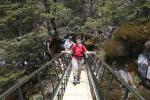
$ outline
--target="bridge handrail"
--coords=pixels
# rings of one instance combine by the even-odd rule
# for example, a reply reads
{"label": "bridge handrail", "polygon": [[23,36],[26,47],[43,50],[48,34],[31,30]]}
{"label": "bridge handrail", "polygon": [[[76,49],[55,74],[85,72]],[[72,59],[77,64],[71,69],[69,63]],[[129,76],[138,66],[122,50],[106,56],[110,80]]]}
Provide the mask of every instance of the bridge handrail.
{"label": "bridge handrail", "polygon": [[[119,73],[112,69],[110,65],[109,65],[104,61],[100,58],[96,57],[96,55],[94,55],[93,58],[88,58],[87,61],[88,65],[87,68],[89,72],[88,71],[89,76],[91,73],[91,76],[90,77],[94,79],[90,79],[92,83],[92,88],[95,90],[90,93],[95,92],[95,93],[91,95],[94,95],[94,99],[92,100],[105,100],[107,98],[109,90],[112,84],[111,85],[113,78],[114,78],[118,80],[118,81],[122,83],[119,84],[121,84],[126,87],[124,88],[126,89],[124,95],[124,99],[127,99],[129,91],[137,97],[135,98],[138,98],[140,100],[145,100],[145,98],[143,97],[131,86],[119,75]],[[103,92],[100,87],[101,81],[99,84],[98,80],[102,81],[101,80],[103,79],[106,69],[111,77],[109,78],[111,78],[108,83],[108,87],[107,88],[106,93],[104,96]],[[96,67],[96,64],[99,60],[100,64],[99,66],[98,64],[98,69],[97,69],[98,71],[95,71],[96,68],[93,67]],[[101,72],[99,73],[99,69],[102,68],[103,68],[102,73],[101,75]],[[99,76],[99,78],[96,77]]]}
{"label": "bridge handrail", "polygon": [[57,95],[59,91],[61,84],[66,76],[66,75],[71,67],[71,63],[70,63],[65,72],[61,78],[55,90],[51,99],[49,100],[56,100]]}
{"label": "bridge handrail", "polygon": [[119,74],[119,73],[114,71],[106,62],[102,61],[106,66],[107,69],[117,78],[126,86],[126,89],[127,87],[130,91],[131,92],[135,95],[141,100],[145,100],[136,90],[123,79]]}
{"label": "bridge handrail", "polygon": [[92,71],[89,65],[87,63],[86,67],[87,65],[87,70],[88,74],[87,72],[88,76],[89,82],[91,90],[91,92],[94,99],[94,96],[96,100],[104,100],[102,93],[102,91],[97,87],[99,86],[95,76],[94,77],[94,73],[92,73]]}
{"label": "bridge handrail", "polygon": [[47,65],[49,65],[55,60],[63,54],[61,53],[57,55],[55,56],[57,57],[55,57],[50,61],[46,63],[46,64],[42,66],[38,69],[36,70],[28,76],[21,80],[10,88],[0,95],[0,100],[6,97],[12,93],[16,90],[22,85],[28,81],[36,75],[41,71],[47,67],[49,66]]}

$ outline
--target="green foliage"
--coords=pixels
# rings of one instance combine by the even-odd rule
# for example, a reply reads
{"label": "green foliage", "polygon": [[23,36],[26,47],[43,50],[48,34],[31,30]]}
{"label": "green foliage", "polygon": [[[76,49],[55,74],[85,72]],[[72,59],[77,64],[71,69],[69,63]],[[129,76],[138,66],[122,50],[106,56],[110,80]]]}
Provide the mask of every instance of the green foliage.
{"label": "green foliage", "polygon": [[[1,68],[0,69],[0,74],[1,72],[0,81],[0,87],[1,89],[0,94],[3,93],[3,92],[11,87],[13,87],[11,86],[19,81],[18,78],[23,77],[21,78],[25,77],[23,76],[25,71],[23,70],[19,70],[15,72],[11,70],[11,71],[8,72],[8,67],[7,69]],[[13,69],[14,71],[14,68]]]}
{"label": "green foliage", "polygon": [[[1,3],[0,8],[1,13],[0,20],[0,31],[0,39],[2,39],[2,41],[0,41],[1,47],[5,49],[7,53],[7,56],[5,56],[6,59],[15,60],[20,59],[27,56],[32,58],[37,57],[38,53],[41,52],[41,49],[39,49],[41,45],[41,41],[46,37],[47,37],[47,31],[40,30],[39,31],[40,27],[45,27],[46,24],[45,24],[47,20],[55,19],[54,20],[57,28],[58,27],[59,28],[69,26],[72,22],[72,11],[70,8],[64,7],[66,6],[62,3],[47,2],[48,4],[48,8],[49,12],[46,12],[44,8],[44,3],[43,1],[35,0],[34,1],[30,0],[16,1],[6,0],[8,1],[2,2],[1,0],[0,5]],[[34,47],[31,46],[34,45]],[[75,26],[74,24],[73,27]],[[34,32],[31,31],[36,31]],[[28,55],[25,54],[30,54]]]}
{"label": "green foliage", "polygon": [[[47,38],[47,33],[55,31],[54,28],[57,28],[58,32],[62,33],[70,33],[74,32],[79,34],[82,33],[88,34],[92,31],[100,30],[104,27],[112,23],[117,24],[122,23],[117,29],[113,34],[113,38],[109,40],[105,43],[105,54],[102,49],[102,53],[111,58],[117,57],[121,57],[129,55],[131,51],[138,50],[137,48],[141,47],[142,42],[148,40],[150,36],[150,24],[148,21],[150,17],[150,0],[134,0],[129,4],[124,3],[127,0],[95,0],[93,3],[88,0],[71,0],[63,1],[59,0],[59,2],[54,2],[51,0],[47,0],[46,5],[47,3],[47,9],[43,0],[1,0],[0,3],[0,47],[6,50],[7,55],[3,57],[7,60],[19,60],[27,57],[31,60],[35,59],[42,50],[41,47],[41,42]],[[50,26],[50,30],[46,31],[41,29],[42,28],[47,29],[47,26]],[[88,17],[84,15],[88,9],[89,13],[90,13]],[[54,23],[50,23],[53,19]],[[90,42],[89,42],[89,44],[95,44]],[[123,24],[122,22],[127,22]],[[128,22],[133,22],[129,24]],[[139,45],[136,43],[140,43]]]}
{"label": "green foliage", "polygon": [[67,7],[72,9],[74,14],[77,15],[81,15],[83,12],[83,5],[82,0],[70,0],[66,2],[65,5],[66,7],[67,5]]}
{"label": "green foliage", "polygon": [[11,2],[5,2],[4,4],[0,5],[1,10],[0,23],[0,31],[1,29],[0,35],[2,36],[1,39],[8,38],[14,38],[14,37],[22,35],[32,31],[33,28],[35,28],[35,25],[40,24],[38,25],[42,24],[41,22],[41,18],[40,13],[44,13],[41,8],[40,8],[38,4],[39,2],[40,1],[36,0],[33,2],[28,2],[31,0],[26,0],[26,2],[21,1],[15,2],[9,3]]}
{"label": "green foliage", "polygon": [[101,28],[107,25],[112,23],[117,24],[118,24],[125,21],[129,22],[131,21],[140,22],[147,21],[150,17],[149,18],[150,14],[150,5],[149,7],[150,3],[149,0],[142,0],[144,1],[139,0],[135,0],[129,3],[126,2],[122,0],[101,0],[98,5],[97,7],[96,5],[94,9],[96,9],[95,12],[95,17],[96,17],[95,21],[100,23],[101,27],[99,28]]}
{"label": "green foliage", "polygon": [[105,26],[111,23],[117,18],[117,13],[120,17],[121,16],[119,12],[120,9],[118,9],[119,5],[120,7],[121,5],[122,4],[120,0],[112,0],[114,1],[110,0],[106,0],[106,1],[103,0],[103,2],[103,4],[101,0],[100,5],[101,6],[97,6],[97,12],[96,12],[99,16],[99,22],[101,22],[101,27]]}
{"label": "green foliage", "polygon": [[23,37],[19,37],[15,40],[6,40],[0,41],[0,43],[1,45],[2,43],[1,48],[4,48],[6,50],[7,54],[5,57],[6,60],[11,60],[9,61],[17,60],[17,61],[22,59],[25,58],[35,59],[43,49],[42,48],[42,42],[44,42],[47,37],[47,35],[46,33],[45,35],[43,30],[42,33],[38,33],[38,34],[33,32],[27,35],[21,36]]}
{"label": "green foliage", "polygon": [[95,30],[99,28],[100,26],[100,21],[99,23],[96,19],[88,18],[87,17],[87,21],[85,23],[85,28],[92,29],[90,30]]}
{"label": "green foliage", "polygon": [[61,3],[54,3],[52,7],[50,8],[55,19],[58,26],[62,25],[66,25],[69,24],[70,21],[72,17],[72,10],[68,8],[67,8]]}

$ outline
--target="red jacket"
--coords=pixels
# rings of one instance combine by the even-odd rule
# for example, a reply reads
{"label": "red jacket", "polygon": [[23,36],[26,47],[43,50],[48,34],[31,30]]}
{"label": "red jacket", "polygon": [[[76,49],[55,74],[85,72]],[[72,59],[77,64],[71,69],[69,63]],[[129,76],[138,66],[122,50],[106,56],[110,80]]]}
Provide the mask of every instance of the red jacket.
{"label": "red jacket", "polygon": [[83,57],[85,52],[87,51],[87,50],[84,45],[80,44],[82,45],[80,46],[76,44],[77,45],[74,45],[71,49],[72,53],[73,51],[73,56],[76,57]]}

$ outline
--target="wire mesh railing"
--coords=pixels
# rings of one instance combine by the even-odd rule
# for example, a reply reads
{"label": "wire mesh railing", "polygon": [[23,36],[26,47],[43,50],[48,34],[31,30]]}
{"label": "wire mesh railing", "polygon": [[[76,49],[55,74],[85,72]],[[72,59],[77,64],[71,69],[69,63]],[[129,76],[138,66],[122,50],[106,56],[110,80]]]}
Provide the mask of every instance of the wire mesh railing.
{"label": "wire mesh railing", "polygon": [[[9,89],[4,92],[4,93],[0,95],[0,100],[38,100],[36,99],[43,100],[62,100],[67,84],[70,74],[71,70],[71,66],[70,62],[71,60],[71,56],[66,56],[63,54],[59,54],[59,55],[55,57],[55,58],[48,62],[32,73],[30,75],[19,81]],[[86,60],[87,69],[88,73],[88,77],[92,96],[94,100],[145,100],[134,88],[124,81],[124,79],[106,63],[102,60],[96,57],[95,55],[91,54]]]}
{"label": "wire mesh railing", "polygon": [[98,58],[94,55],[90,55],[86,60],[87,64],[89,80],[90,83],[91,93],[93,97],[93,100],[145,100],[138,92],[137,90],[130,85],[121,77],[117,71],[116,71],[106,63],[102,60]]}
{"label": "wire mesh railing", "polygon": [[17,83],[7,90],[4,93],[0,94],[0,100],[62,100],[67,84],[68,79],[70,75],[71,69],[70,64],[71,57],[69,55],[66,59],[66,55],[65,57],[64,54],[60,54],[58,55],[50,61],[45,64],[23,79],[19,80]]}

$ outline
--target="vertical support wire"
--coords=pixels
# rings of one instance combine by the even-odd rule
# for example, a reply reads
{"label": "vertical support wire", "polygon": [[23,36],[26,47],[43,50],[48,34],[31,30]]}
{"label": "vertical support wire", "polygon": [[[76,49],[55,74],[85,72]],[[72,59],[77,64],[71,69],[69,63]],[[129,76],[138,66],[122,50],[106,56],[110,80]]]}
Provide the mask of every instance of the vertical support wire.
{"label": "vertical support wire", "polygon": [[96,79],[100,73],[101,74],[100,72],[99,74],[99,71],[101,67],[97,65],[100,63],[97,61],[96,64],[97,69],[96,73],[95,77],[96,75]]}
{"label": "vertical support wire", "polygon": [[123,98],[123,100],[127,100],[128,98],[129,89],[125,88],[125,92]]}
{"label": "vertical support wire", "polygon": [[63,73],[62,74],[61,63],[59,59],[61,58],[58,58],[57,63],[58,61],[58,65],[54,65],[58,68],[57,71],[58,75],[59,79],[60,79]]}
{"label": "vertical support wire", "polygon": [[[62,67],[63,63],[61,62],[61,58],[58,58],[59,65],[58,63],[59,67],[59,70],[62,76],[63,72],[63,71],[61,67]],[[59,61],[59,59],[60,59],[60,60]]]}
{"label": "vertical support wire", "polygon": [[99,82],[100,84],[103,79],[106,69],[106,67],[104,67],[102,74],[99,78]]}
{"label": "vertical support wire", "polygon": [[98,67],[102,68],[100,70],[100,72],[98,76],[98,77],[99,82],[101,78],[103,73],[105,72],[105,66],[104,68],[101,60],[99,60],[100,62],[98,65]]}
{"label": "vertical support wire", "polygon": [[22,91],[20,87],[19,86],[18,91],[20,99],[20,100],[24,100],[23,97]]}
{"label": "vertical support wire", "polygon": [[39,87],[43,97],[43,100],[46,100],[43,88],[41,83],[41,79],[39,74],[38,73],[37,77],[39,85]]}
{"label": "vertical support wire", "polygon": [[57,97],[58,99],[55,100],[60,100],[60,92],[59,90]]}
{"label": "vertical support wire", "polygon": [[59,93],[61,99],[64,93],[64,91],[63,80],[60,86]]}
{"label": "vertical support wire", "polygon": [[63,83],[62,81],[60,92],[61,90],[61,99],[63,97],[64,91]]}
{"label": "vertical support wire", "polygon": [[97,59],[96,58],[93,62],[94,66],[93,65],[94,69],[93,67],[93,73],[94,71],[96,76],[97,75],[96,71],[97,73],[96,69],[97,70],[96,64],[97,60],[96,62]]}
{"label": "vertical support wire", "polygon": [[64,92],[65,92],[66,86],[65,87],[65,82],[66,78],[65,80],[66,77],[65,77],[62,83],[63,91]]}
{"label": "vertical support wire", "polygon": [[63,66],[63,72],[65,72],[67,66],[65,65],[68,65],[66,59],[68,58],[61,56],[61,58]]}
{"label": "vertical support wire", "polygon": [[64,56],[62,56],[62,61],[64,66],[64,70],[68,69],[67,68],[67,65],[68,67],[71,62],[71,58],[72,58],[70,54],[68,57]]}
{"label": "vertical support wire", "polygon": [[53,80],[51,75],[51,71],[49,70],[48,69],[49,75],[50,73],[49,78],[50,79],[52,86],[52,90],[53,88],[52,92],[52,94],[55,88]]}
{"label": "vertical support wire", "polygon": [[102,74],[103,70],[102,72],[102,68],[103,68],[100,60],[98,60],[99,62],[98,61],[97,66],[99,69],[97,73],[97,76],[96,76],[98,79],[99,81]]}
{"label": "vertical support wire", "polygon": [[112,74],[108,83],[108,86],[106,91],[105,100],[107,100],[109,93],[112,83],[113,79],[113,75]]}
{"label": "vertical support wire", "polygon": [[58,66],[54,63],[56,62],[53,62],[52,65],[53,66],[55,70],[56,76],[57,79],[55,80],[59,81],[60,78],[59,77],[58,72],[56,66]]}

